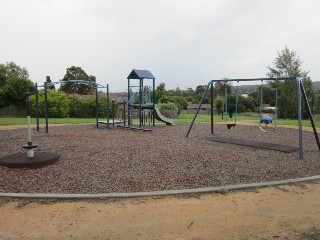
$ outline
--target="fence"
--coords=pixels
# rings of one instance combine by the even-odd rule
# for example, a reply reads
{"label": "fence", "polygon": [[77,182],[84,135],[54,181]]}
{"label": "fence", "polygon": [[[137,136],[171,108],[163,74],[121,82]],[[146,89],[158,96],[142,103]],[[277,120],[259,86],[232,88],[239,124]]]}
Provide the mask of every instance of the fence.
{"label": "fence", "polygon": [[0,110],[0,117],[24,117],[26,116],[26,112],[24,108],[16,106],[17,105],[7,105],[9,106],[1,107]]}

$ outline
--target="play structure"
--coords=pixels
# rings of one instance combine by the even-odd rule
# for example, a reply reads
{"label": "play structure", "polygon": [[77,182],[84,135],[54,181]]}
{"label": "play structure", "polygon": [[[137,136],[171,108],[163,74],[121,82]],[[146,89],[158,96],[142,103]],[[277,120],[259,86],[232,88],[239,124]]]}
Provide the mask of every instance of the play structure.
{"label": "play structure", "polygon": [[[132,125],[133,110],[138,109],[139,127],[144,126],[149,118],[152,122],[152,125],[155,126],[155,118],[159,121],[163,122],[167,125],[173,125],[173,120],[169,119],[162,115],[160,111],[157,107],[155,103],[156,99],[155,98],[155,78],[151,72],[147,70],[141,70],[133,69],[130,73],[127,78],[128,82],[128,111],[127,118],[124,116],[125,120],[127,119],[128,125]],[[145,85],[144,86],[145,80],[152,80],[152,87]],[[138,80],[139,84],[137,85],[132,85],[132,81]],[[138,103],[134,103],[134,99],[135,95],[138,100]],[[133,93],[132,88],[137,88],[138,90]],[[127,123],[124,121],[124,125]]]}
{"label": "play structure", "polygon": [[109,122],[109,85],[103,86],[92,81],[84,80],[64,80],[66,81],[49,82],[45,82],[43,86],[38,86],[36,82],[36,119],[37,131],[39,131],[39,105],[38,88],[42,87],[44,88],[45,106],[45,128],[47,133],[49,132],[48,128],[49,124],[48,117],[49,119],[48,102],[47,90],[49,86],[53,86],[58,84],[69,83],[73,83],[84,84],[89,86],[95,89],[96,99],[96,127],[98,127],[99,121],[99,113],[98,94],[98,90],[101,89],[105,88],[107,91],[106,95],[107,97],[106,105],[107,103],[106,115]]}
{"label": "play structure", "polygon": [[[298,100],[297,104],[298,122],[299,129],[298,133],[299,143],[299,148],[292,148],[292,146],[288,146],[276,144],[264,143],[253,141],[245,141],[242,139],[224,139],[215,137],[211,138],[212,141],[243,145],[257,147],[268,146],[268,149],[271,149],[279,151],[279,149],[285,149],[287,146],[287,151],[291,152],[295,149],[299,151],[299,159],[303,160],[303,144],[302,137],[303,139],[302,128],[302,106],[301,102],[303,97],[305,103],[310,121],[319,151],[320,151],[320,144],[319,139],[312,115],[311,110],[307,96],[304,87],[302,80],[298,77],[292,78],[265,78],[243,79],[214,80],[210,80],[207,85],[198,106],[192,121],[189,127],[185,136],[188,137],[193,126],[196,118],[198,114],[204,99],[208,93],[209,89],[211,89],[211,134],[214,135],[214,121],[213,117],[214,95],[214,83],[219,82],[236,82],[259,81],[278,80],[297,81],[297,90]],[[260,112],[259,127],[265,134],[266,130],[262,128],[261,123],[269,124],[272,122],[272,118],[266,116],[262,116],[262,103],[263,93],[261,87],[260,98]],[[276,99],[275,124],[275,128],[276,126],[278,104],[278,93],[276,90]],[[228,108],[227,97],[227,90],[225,93],[225,101],[226,113]],[[227,124],[228,129],[236,126],[236,122]],[[238,106],[238,90],[237,88],[236,104]],[[236,110],[235,119],[236,120],[237,106],[236,106]]]}
{"label": "play structure", "polygon": [[[109,85],[104,86],[88,80],[66,80],[54,82],[46,82],[40,86],[36,85],[36,117],[37,131],[39,131],[39,111],[38,88],[44,88],[45,106],[45,127],[47,134],[49,130],[49,114],[47,90],[49,86],[53,86],[58,84],[69,83],[85,84],[95,89],[96,99],[96,104],[95,108],[96,114],[96,127],[98,128],[100,124],[106,124],[108,128],[116,125],[123,124],[123,127],[131,127],[133,124],[133,119],[136,114],[139,121],[139,128],[148,124],[155,125],[155,118],[159,121],[163,122],[167,125],[174,125],[173,121],[162,114],[155,103],[155,78],[151,72],[147,70],[141,70],[133,69],[127,77],[128,83],[128,101],[118,102],[113,99],[110,107],[110,102]],[[98,91],[100,89],[106,89],[106,120],[99,120],[99,106],[98,102],[99,98]],[[115,112],[116,106],[120,106],[121,104],[123,108],[121,119],[115,119]],[[152,87],[144,84],[146,80],[152,80]],[[140,84],[136,85],[131,84],[133,80],[138,80]],[[138,101],[134,101],[136,98]]]}

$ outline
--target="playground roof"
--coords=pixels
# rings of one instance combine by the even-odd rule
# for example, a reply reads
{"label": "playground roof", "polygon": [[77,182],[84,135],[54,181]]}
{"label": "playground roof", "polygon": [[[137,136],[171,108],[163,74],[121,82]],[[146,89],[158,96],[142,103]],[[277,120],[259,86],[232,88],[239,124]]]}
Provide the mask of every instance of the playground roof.
{"label": "playground roof", "polygon": [[141,70],[133,69],[127,78],[128,79],[145,79],[143,78],[150,79],[155,79],[155,78],[150,71],[146,70]]}

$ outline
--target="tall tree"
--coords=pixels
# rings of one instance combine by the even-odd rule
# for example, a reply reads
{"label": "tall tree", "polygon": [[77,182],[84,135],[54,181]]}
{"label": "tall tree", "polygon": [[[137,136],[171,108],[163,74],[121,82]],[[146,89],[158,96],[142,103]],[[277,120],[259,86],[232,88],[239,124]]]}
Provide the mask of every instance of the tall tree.
{"label": "tall tree", "polygon": [[17,77],[20,78],[28,79],[29,77],[28,70],[27,72],[26,68],[18,66],[18,65],[13,62],[8,62],[4,64],[0,64],[0,87],[1,87],[5,84],[8,79]]}
{"label": "tall tree", "polygon": [[[301,77],[306,87],[306,91],[309,93],[310,99],[315,98],[311,95],[313,94],[312,83],[311,79],[308,75],[307,71],[302,70],[302,63],[303,63],[297,55],[296,51],[291,50],[286,46],[285,49],[277,53],[278,55],[275,59],[272,66],[268,66],[267,76],[272,77]],[[292,94],[297,92],[297,85],[295,81],[286,80],[276,83],[271,83],[278,86],[280,90],[279,105],[279,117],[285,118],[297,118],[297,94]],[[305,110],[303,113],[304,117],[306,116]]]}
{"label": "tall tree", "polygon": [[[76,80],[84,80],[89,81],[96,82],[96,77],[91,75],[89,75],[80,67],[73,66],[71,67],[66,69],[66,73],[61,81]],[[67,93],[72,94],[74,94],[89,95],[94,93],[94,89],[90,86],[86,84],[78,83],[67,83],[69,82],[61,84],[60,90]]]}
{"label": "tall tree", "polygon": [[156,88],[155,92],[156,98],[156,103],[159,102],[160,99],[165,96],[166,92],[165,87],[165,83],[161,82]]}
{"label": "tall tree", "polygon": [[35,85],[29,80],[24,78],[18,77],[12,77],[6,81],[6,84],[1,88],[0,95],[0,106],[4,106],[12,104],[14,104],[20,107],[24,107],[26,98],[27,97],[35,93]]}

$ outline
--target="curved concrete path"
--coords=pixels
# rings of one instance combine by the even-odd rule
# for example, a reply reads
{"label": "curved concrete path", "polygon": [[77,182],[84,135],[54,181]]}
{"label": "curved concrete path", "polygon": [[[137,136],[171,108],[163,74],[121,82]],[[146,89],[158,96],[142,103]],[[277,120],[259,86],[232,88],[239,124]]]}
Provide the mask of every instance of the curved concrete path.
{"label": "curved concrete path", "polygon": [[160,196],[178,195],[185,194],[215,193],[223,192],[233,190],[238,190],[272,186],[288,184],[316,180],[320,180],[320,175],[315,176],[277,181],[254,183],[222,186],[218,187],[212,187],[200,188],[177,190],[156,191],[148,192],[142,192],[120,193],[112,193],[90,194],[58,194],[52,193],[8,193],[0,192],[0,197],[25,198],[30,198],[53,199],[95,199],[118,198],[132,198],[137,197]]}

